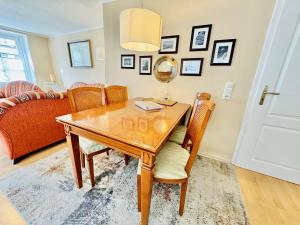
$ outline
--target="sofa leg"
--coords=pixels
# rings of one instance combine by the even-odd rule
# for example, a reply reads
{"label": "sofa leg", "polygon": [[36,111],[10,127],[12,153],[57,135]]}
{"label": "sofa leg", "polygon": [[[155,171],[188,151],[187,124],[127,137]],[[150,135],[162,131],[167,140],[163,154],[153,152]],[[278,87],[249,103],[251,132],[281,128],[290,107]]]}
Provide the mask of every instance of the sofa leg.
{"label": "sofa leg", "polygon": [[15,165],[21,161],[21,159],[20,158],[16,158],[16,159],[11,160],[12,165]]}

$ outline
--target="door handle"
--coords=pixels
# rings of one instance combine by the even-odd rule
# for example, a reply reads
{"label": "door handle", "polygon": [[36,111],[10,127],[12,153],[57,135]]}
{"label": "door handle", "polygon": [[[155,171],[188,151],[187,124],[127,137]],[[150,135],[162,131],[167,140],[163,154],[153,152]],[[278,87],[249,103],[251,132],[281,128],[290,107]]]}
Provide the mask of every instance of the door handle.
{"label": "door handle", "polygon": [[267,84],[263,90],[260,100],[259,105],[263,105],[264,103],[265,97],[267,94],[274,95],[280,95],[280,93],[276,92],[268,92],[268,90],[269,86],[268,88]]}

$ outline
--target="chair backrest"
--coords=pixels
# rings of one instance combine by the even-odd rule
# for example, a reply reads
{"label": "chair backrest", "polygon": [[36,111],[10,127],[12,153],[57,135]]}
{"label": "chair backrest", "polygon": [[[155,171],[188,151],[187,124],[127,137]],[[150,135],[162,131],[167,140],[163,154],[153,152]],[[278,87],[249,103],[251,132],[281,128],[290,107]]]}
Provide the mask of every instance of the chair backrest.
{"label": "chair backrest", "polygon": [[189,176],[190,172],[194,161],[196,157],[199,150],[200,144],[202,140],[205,130],[211,114],[215,108],[215,104],[213,102],[206,100],[199,100],[199,99],[195,101],[194,112],[192,116],[191,120],[187,129],[186,135],[183,143],[183,147],[187,149],[188,145],[189,147],[189,142],[191,142],[191,150],[189,159],[186,166],[186,171]]}
{"label": "chair backrest", "polygon": [[104,84],[100,83],[90,83],[90,84],[82,82],[77,82],[73,83],[70,87],[70,89],[81,87],[95,87],[104,88],[105,86]]}
{"label": "chair backrest", "polygon": [[210,100],[211,98],[211,94],[205,92],[199,93],[201,92],[197,92],[196,97],[194,101],[193,108],[192,106],[192,111],[189,118],[188,125],[188,127],[191,121],[191,117],[192,118],[195,112],[196,101],[197,103],[200,100]]}
{"label": "chair backrest", "polygon": [[4,94],[6,98],[17,95],[19,95],[25,92],[30,91],[35,91],[42,92],[41,88],[34,84],[26,81],[14,81],[7,83],[5,86],[1,87],[0,91]]}
{"label": "chair backrest", "polygon": [[93,108],[99,107],[104,105],[103,98],[104,92],[103,88],[95,87],[79,87],[77,88],[70,89],[67,91],[72,113],[73,112],[77,112]]}
{"label": "chair backrest", "polygon": [[125,86],[112,85],[105,88],[106,103],[109,104],[113,103],[124,102],[128,100],[128,96],[127,87]]}
{"label": "chair backrest", "polygon": [[210,100],[211,98],[211,94],[210,94],[206,92],[201,92],[203,93],[198,92],[196,96],[197,99],[202,100]]}

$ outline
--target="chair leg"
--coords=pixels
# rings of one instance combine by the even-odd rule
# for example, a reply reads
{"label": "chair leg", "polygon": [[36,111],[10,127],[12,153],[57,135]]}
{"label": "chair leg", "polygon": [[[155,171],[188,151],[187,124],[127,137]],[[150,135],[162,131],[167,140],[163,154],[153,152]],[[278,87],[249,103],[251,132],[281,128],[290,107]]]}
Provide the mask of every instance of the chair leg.
{"label": "chair leg", "polygon": [[138,208],[138,212],[141,212],[141,176],[139,175],[137,175],[137,198]]}
{"label": "chair leg", "polygon": [[106,151],[107,156],[109,156],[109,150]]}
{"label": "chair leg", "polygon": [[185,201],[187,189],[188,181],[185,181],[187,182],[181,184],[181,188],[180,201],[179,211],[179,215],[182,216],[184,212]]}
{"label": "chair leg", "polygon": [[81,164],[82,168],[85,168],[85,155],[82,151],[80,154],[81,158]]}
{"label": "chair leg", "polygon": [[124,154],[125,164],[126,165],[128,165],[129,161],[129,155]]}
{"label": "chair leg", "polygon": [[94,172],[93,157],[87,157],[88,164],[90,177],[91,185],[93,188],[95,185]]}

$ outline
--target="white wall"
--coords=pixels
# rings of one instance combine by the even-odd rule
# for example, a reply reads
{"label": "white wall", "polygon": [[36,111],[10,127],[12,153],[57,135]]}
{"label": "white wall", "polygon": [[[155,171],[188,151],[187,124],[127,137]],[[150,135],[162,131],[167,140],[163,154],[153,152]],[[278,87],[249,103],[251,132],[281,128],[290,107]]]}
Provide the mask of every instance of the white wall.
{"label": "white wall", "polygon": [[[54,73],[57,78],[58,82],[66,87],[70,87],[73,83],[79,81],[83,82],[90,83],[98,82],[105,83],[105,65],[104,61],[95,60],[96,54],[95,56],[96,47],[104,47],[104,38],[103,29],[96,29],[88,31],[75,33],[67,35],[51,38],[49,40],[49,47],[53,65]],[[71,68],[70,63],[67,42],[77,41],[81,40],[91,40],[91,48],[94,67],[92,68]]]}
{"label": "white wall", "polygon": [[27,34],[28,43],[34,67],[36,78],[36,80],[38,85],[42,85],[42,82],[49,81],[50,81],[50,74],[53,74],[53,69],[49,51],[48,42],[48,38],[35,35],[31,34]]}
{"label": "white wall", "polygon": [[[177,0],[143,0],[144,7],[158,12],[163,17],[163,35],[180,35],[179,52],[170,56],[174,56],[180,65],[180,58],[199,57],[204,57],[204,65],[201,77],[189,77],[177,76],[169,85],[169,91],[171,98],[181,102],[192,103],[197,91],[212,93],[212,100],[216,102],[216,109],[210,122],[200,152],[209,156],[226,160],[230,160],[233,153],[240,127],[251,83],[254,76],[267,28],[274,5],[274,0],[228,0],[224,1],[216,0],[191,0],[187,1]],[[104,4],[104,18],[106,53],[106,83],[127,85],[129,90],[129,97],[143,96],[162,97],[165,92],[166,85],[160,84],[153,76],[138,76],[138,53],[122,50],[119,43],[119,15],[122,10],[132,7],[139,7],[136,0],[123,0]],[[210,59],[214,40],[236,38],[237,40],[232,66],[210,66]],[[213,24],[211,39],[208,51],[198,52],[190,52],[189,48],[192,26]],[[132,70],[120,69],[120,54],[136,53],[136,69]],[[221,99],[224,86],[226,81],[232,81],[236,84],[231,101],[225,101]],[[161,55],[151,54],[154,62]]]}

